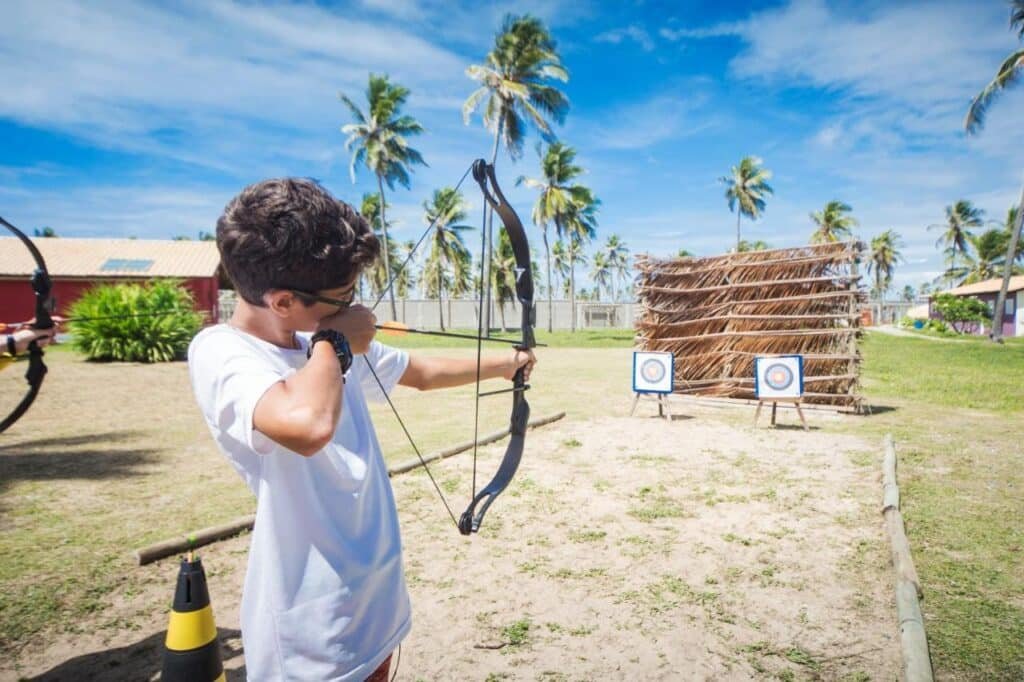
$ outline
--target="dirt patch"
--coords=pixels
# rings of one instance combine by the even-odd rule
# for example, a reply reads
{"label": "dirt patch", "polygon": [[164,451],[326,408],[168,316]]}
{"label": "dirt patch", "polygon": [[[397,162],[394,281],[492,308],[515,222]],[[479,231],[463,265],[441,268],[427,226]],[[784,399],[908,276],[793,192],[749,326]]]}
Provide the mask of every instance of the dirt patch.
{"label": "dirt patch", "polygon": [[[879,492],[875,467],[857,464],[879,448],[856,437],[816,431],[752,429],[732,424],[717,410],[689,411],[696,419],[613,418],[562,422],[530,433],[520,474],[491,510],[479,535],[466,540],[457,533],[423,473],[404,475],[394,481],[402,523],[415,625],[402,650],[398,679],[747,679],[760,676],[787,679],[894,679],[899,668],[898,631],[891,602],[891,575],[877,507]],[[46,646],[22,650],[16,668],[0,663],[0,678],[48,673],[50,679],[147,679],[158,672],[161,637],[176,570],[174,560],[134,570],[148,574],[142,588],[113,594],[109,607],[76,633],[51,637]],[[229,679],[242,679],[237,613],[249,537],[241,537],[203,550],[216,617],[223,634]],[[462,455],[432,468],[458,515],[469,496],[470,459]],[[488,448],[479,467],[484,479],[493,473],[504,446]]]}

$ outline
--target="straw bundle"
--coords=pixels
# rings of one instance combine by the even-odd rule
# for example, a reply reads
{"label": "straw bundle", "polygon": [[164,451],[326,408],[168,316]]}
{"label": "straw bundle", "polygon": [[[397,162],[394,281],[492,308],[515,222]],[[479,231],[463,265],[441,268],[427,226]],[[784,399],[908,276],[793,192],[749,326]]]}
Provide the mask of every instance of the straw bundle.
{"label": "straw bundle", "polygon": [[637,255],[638,294],[643,310],[636,325],[638,345],[645,350],[672,352],[676,356],[674,390],[678,393],[742,399],[754,399],[754,358],[759,355],[797,354],[804,355],[805,401],[860,411],[858,338],[861,332],[859,310],[866,297],[860,286],[857,268],[864,246],[859,242],[842,242],[777,250],[734,253],[716,257],[659,259],[648,255]]}

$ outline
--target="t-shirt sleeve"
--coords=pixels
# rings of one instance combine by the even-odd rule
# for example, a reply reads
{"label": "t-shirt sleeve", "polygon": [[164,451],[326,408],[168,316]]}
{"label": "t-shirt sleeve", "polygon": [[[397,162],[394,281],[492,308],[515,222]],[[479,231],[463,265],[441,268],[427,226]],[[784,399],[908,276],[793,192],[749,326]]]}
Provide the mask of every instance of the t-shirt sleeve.
{"label": "t-shirt sleeve", "polygon": [[[409,360],[408,354],[398,349],[373,341],[367,353],[363,357],[358,356],[354,358],[354,374],[358,377],[362,391],[367,399],[382,403],[386,397],[381,391],[382,386],[386,393],[390,394],[401,378],[407,368]],[[367,363],[374,368],[372,373],[367,366]]]}
{"label": "t-shirt sleeve", "polygon": [[268,389],[295,371],[289,368],[284,374],[267,359],[259,349],[234,333],[215,332],[197,337],[189,347],[189,370],[196,399],[210,427],[217,432],[219,442],[233,441],[244,448],[265,454],[274,448],[274,442],[253,429],[253,417],[256,404]]}

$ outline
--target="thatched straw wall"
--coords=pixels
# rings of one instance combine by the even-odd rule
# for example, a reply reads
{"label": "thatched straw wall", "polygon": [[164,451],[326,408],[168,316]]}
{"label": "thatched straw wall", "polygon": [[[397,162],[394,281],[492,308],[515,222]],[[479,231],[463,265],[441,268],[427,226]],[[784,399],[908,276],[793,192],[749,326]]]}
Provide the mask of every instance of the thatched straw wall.
{"label": "thatched straw wall", "polygon": [[864,245],[856,241],[785,249],[737,253],[717,257],[660,259],[645,255],[637,256],[638,294],[643,310],[636,327],[638,346],[645,350],[670,351],[676,356],[675,393],[744,399],[754,398],[754,357],[763,354],[802,354],[805,362],[805,401],[860,411],[858,338],[861,332],[859,310],[866,296],[860,288],[857,267]]}

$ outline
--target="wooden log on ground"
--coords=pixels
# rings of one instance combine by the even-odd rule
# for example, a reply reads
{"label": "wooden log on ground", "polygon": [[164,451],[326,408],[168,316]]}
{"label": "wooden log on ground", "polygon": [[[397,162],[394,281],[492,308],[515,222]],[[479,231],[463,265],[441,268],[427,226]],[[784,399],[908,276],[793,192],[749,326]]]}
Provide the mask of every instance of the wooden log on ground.
{"label": "wooden log on ground", "polygon": [[899,494],[896,476],[896,450],[891,434],[887,434],[884,440],[883,475],[883,512],[886,530],[890,540],[892,559],[896,576],[895,585],[897,613],[900,630],[901,650],[904,666],[904,679],[908,682],[933,682],[933,673],[920,604],[922,593],[919,579],[914,566],[899,504]]}
{"label": "wooden log on ground", "polygon": [[[255,515],[247,515],[224,524],[203,529],[184,536],[162,541],[136,550],[135,555],[139,566],[144,565],[172,555],[181,553],[231,537],[252,529],[255,519]],[[455,455],[472,448],[475,443],[471,441],[428,455],[424,458],[428,463]],[[565,412],[559,412],[548,416],[532,420],[527,425],[531,429],[557,421],[565,417]],[[482,437],[476,441],[477,445],[485,445],[501,439],[510,434],[507,428]],[[417,460],[393,467],[388,470],[389,477],[405,472],[423,465]]]}
{"label": "wooden log on ground", "polygon": [[223,539],[231,537],[252,529],[254,521],[254,515],[247,515],[226,523],[200,530],[185,536],[164,541],[138,549],[135,553],[139,566],[144,565],[168,556],[179,553]]}
{"label": "wooden log on ground", "polygon": [[[423,460],[428,463],[450,457],[474,448],[474,443],[478,446],[486,445],[500,440],[509,434],[510,429],[506,428],[478,438],[475,442],[472,440],[456,445],[444,450],[424,456]],[[389,468],[389,477],[408,472],[424,465],[418,458]],[[533,420],[527,423],[530,429],[546,425],[559,420],[565,416],[565,412],[561,412]]]}

